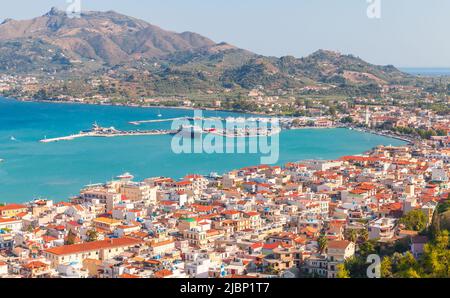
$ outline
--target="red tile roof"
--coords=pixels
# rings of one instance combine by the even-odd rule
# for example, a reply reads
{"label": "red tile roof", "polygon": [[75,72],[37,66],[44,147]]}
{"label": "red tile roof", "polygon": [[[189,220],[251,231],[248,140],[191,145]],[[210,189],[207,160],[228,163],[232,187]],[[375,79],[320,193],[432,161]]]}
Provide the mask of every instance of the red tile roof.
{"label": "red tile roof", "polygon": [[114,248],[119,247],[132,246],[138,244],[143,243],[143,241],[137,239],[125,237],[126,238],[121,238],[90,242],[84,243],[79,244],[69,245],[47,249],[45,252],[57,255],[67,255],[85,252],[104,249]]}

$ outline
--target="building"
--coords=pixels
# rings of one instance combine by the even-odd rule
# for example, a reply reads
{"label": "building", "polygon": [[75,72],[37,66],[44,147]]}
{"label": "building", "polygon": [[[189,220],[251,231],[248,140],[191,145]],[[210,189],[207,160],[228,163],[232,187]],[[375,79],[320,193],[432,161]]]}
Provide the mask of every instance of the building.
{"label": "building", "polygon": [[376,220],[369,223],[368,231],[369,233],[369,239],[373,239],[386,240],[390,239],[394,236],[395,232],[396,220],[393,218],[380,218]]}
{"label": "building", "polygon": [[353,257],[355,253],[355,243],[345,240],[336,240],[328,242],[327,255],[327,262],[328,260],[327,271],[328,269],[327,276],[329,278],[335,278],[338,271],[337,265],[345,262],[349,258]]}
{"label": "building", "polygon": [[22,228],[22,220],[18,220],[10,218],[0,218],[0,230],[10,231],[13,232],[17,232],[21,230]]}
{"label": "building", "polygon": [[149,204],[155,204],[157,197],[157,188],[149,186],[150,185],[143,183],[139,183],[129,182],[125,184],[122,184],[120,188],[120,193],[128,200],[134,202],[139,201],[143,201]]}
{"label": "building", "polygon": [[83,263],[83,261],[87,259],[104,260],[112,258],[135,246],[143,243],[143,241],[133,238],[126,237],[122,238],[112,239],[84,243],[71,245],[66,245],[45,250],[44,255],[51,263],[52,267],[56,268],[59,264],[65,264],[74,262]]}
{"label": "building", "polygon": [[13,217],[21,213],[27,212],[27,208],[25,205],[15,204],[11,204],[4,206],[0,206],[0,217]]}
{"label": "building", "polygon": [[93,220],[93,223],[95,227],[100,229],[103,230],[111,232],[115,230],[118,227],[122,225],[122,222],[119,220],[109,218],[101,217]]}

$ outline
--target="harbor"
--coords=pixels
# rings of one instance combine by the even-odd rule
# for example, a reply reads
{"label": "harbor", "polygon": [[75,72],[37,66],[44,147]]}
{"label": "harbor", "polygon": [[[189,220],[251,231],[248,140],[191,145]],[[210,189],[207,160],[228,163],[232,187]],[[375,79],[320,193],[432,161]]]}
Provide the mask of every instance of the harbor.
{"label": "harbor", "polygon": [[95,123],[94,122],[92,129],[80,132],[80,133],[67,136],[60,137],[54,138],[45,138],[39,141],[42,143],[50,143],[64,141],[69,141],[74,140],[79,138],[90,137],[112,137],[135,136],[165,135],[175,134],[179,131],[175,130],[138,130],[126,131],[118,130],[113,127],[106,128],[102,127]]}
{"label": "harbor", "polygon": [[112,137],[135,136],[173,135],[180,133],[183,135],[189,135],[193,137],[204,134],[211,134],[223,137],[247,137],[271,136],[281,132],[281,128],[250,128],[246,127],[242,128],[226,129],[206,129],[196,126],[190,126],[182,125],[176,130],[166,130],[162,129],[154,130],[137,130],[125,131],[119,130],[113,127],[106,128],[100,126],[96,123],[94,123],[91,129],[67,136],[52,138],[45,138],[39,141],[42,143],[51,143],[63,141],[70,141],[81,138],[88,137]]}
{"label": "harbor", "polygon": [[128,122],[130,124],[138,126],[138,125],[152,123],[158,123],[183,120],[190,121],[221,121],[229,123],[256,123],[254,122],[265,123],[269,122],[272,120],[281,120],[281,118],[270,118],[258,117],[260,118],[254,117],[247,118],[241,117],[177,117],[175,118],[160,119],[144,120],[140,120]]}

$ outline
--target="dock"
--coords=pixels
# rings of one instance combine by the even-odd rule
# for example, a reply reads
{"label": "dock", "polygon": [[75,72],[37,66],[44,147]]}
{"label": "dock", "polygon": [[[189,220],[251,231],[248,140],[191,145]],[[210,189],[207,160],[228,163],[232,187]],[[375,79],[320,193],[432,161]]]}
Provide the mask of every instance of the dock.
{"label": "dock", "polygon": [[83,131],[77,134],[66,136],[54,138],[45,138],[39,141],[42,143],[50,143],[64,141],[69,141],[74,140],[79,138],[90,137],[114,137],[137,136],[145,136],[164,135],[168,135],[175,134],[179,131],[175,130],[141,130],[123,131],[115,129],[114,127],[106,128],[101,127],[96,124],[94,124],[92,129],[87,131]]}
{"label": "dock", "polygon": [[223,137],[236,138],[244,137],[245,138],[265,136],[272,136],[281,132],[281,128],[271,129],[249,129],[249,128],[229,130],[225,129],[218,130],[214,129],[205,130],[199,127],[193,126],[182,126],[176,130],[166,130],[162,129],[154,130],[138,130],[124,131],[118,130],[113,127],[105,128],[94,123],[92,129],[85,131],[81,131],[80,133],[56,138],[45,138],[39,141],[42,143],[49,143],[74,140],[79,138],[92,137],[108,137],[106,138],[114,137],[137,136],[173,135],[180,133],[184,133],[190,135],[195,134],[193,135],[211,134]]}

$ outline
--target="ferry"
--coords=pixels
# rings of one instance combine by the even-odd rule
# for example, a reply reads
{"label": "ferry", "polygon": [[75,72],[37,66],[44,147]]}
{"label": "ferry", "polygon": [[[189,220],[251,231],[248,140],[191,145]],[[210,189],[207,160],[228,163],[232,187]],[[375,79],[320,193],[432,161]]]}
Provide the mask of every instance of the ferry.
{"label": "ferry", "polygon": [[125,173],[116,177],[117,179],[124,180],[131,180],[135,177],[133,175],[128,172]]}

